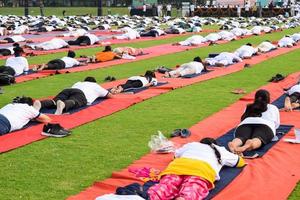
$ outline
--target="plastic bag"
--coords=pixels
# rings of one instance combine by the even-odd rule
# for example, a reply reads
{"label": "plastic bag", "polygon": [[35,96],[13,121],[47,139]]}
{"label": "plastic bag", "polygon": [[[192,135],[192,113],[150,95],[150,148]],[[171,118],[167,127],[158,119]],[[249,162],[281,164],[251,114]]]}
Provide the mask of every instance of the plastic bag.
{"label": "plastic bag", "polygon": [[175,151],[175,147],[173,142],[169,141],[159,130],[157,135],[153,135],[152,134],[151,139],[148,144],[152,152],[159,153],[170,153]]}

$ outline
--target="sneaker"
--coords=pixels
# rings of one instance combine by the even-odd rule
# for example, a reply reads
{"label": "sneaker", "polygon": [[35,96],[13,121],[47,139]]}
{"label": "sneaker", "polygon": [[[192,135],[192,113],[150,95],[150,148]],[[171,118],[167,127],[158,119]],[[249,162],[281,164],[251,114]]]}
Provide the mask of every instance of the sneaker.
{"label": "sneaker", "polygon": [[42,135],[50,137],[58,137],[58,138],[67,136],[71,134],[71,131],[68,130],[60,126],[62,125],[58,124],[54,124],[48,123],[50,124],[44,125],[43,130],[41,134]]}

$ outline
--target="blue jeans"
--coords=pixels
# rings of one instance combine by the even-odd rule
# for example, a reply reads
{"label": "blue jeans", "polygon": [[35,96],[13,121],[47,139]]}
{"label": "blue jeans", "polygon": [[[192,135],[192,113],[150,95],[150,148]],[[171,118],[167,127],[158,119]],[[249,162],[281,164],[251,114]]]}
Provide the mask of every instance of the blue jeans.
{"label": "blue jeans", "polygon": [[7,118],[1,114],[0,115],[0,135],[3,135],[9,133],[11,128],[11,125]]}

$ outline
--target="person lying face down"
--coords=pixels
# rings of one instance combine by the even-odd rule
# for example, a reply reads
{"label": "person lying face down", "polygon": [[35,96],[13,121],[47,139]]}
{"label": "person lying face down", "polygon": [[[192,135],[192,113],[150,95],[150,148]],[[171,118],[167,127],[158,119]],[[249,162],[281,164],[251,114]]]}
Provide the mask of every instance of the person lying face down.
{"label": "person lying face down", "polygon": [[122,92],[128,89],[132,89],[146,87],[153,86],[157,85],[158,82],[155,75],[154,71],[152,71],[148,70],[143,76],[133,76],[129,78],[128,79],[125,84],[122,84],[112,88],[110,92],[113,94],[117,94]]}
{"label": "person lying face down", "polygon": [[68,44],[71,45],[86,46],[91,45],[98,44],[100,40],[96,35],[88,33],[89,34],[82,35],[84,36],[79,36],[76,40],[72,41],[68,41]]}
{"label": "person lying face down", "polygon": [[242,46],[235,51],[234,53],[238,56],[243,59],[248,59],[250,58],[257,53],[258,50],[253,47],[251,43],[247,43],[247,44]]}
{"label": "person lying face down", "polygon": [[127,27],[125,27],[120,30],[125,33],[121,34],[123,35],[118,35],[111,37],[114,39],[122,39],[122,40],[124,39],[131,40],[140,38],[140,34],[135,30],[131,28]]}
{"label": "person lying face down", "polygon": [[26,44],[25,47],[30,48],[36,50],[54,50],[64,48],[68,48],[69,46],[67,42],[60,38],[54,38],[49,41],[44,42],[37,44],[30,45]]}
{"label": "person lying face down", "polygon": [[245,166],[245,162],[243,158],[226,150],[226,148],[218,145],[215,139],[211,138],[204,138],[199,142],[192,142],[184,145],[175,151],[174,160],[170,162],[166,169],[160,174],[161,178],[159,183],[149,188],[148,193],[150,199],[161,199],[168,200],[166,199],[185,200],[197,200],[204,199],[209,193],[210,189],[214,188],[214,182],[221,179],[219,173],[223,166],[234,167],[241,167]]}
{"label": "person lying face down", "polygon": [[127,47],[118,47],[114,49],[113,48],[113,52],[117,54],[120,58],[121,57],[124,55],[137,56],[142,55],[144,54],[143,49],[139,48]]}
{"label": "person lying face down", "polygon": [[257,46],[258,52],[260,52],[264,53],[268,52],[277,48],[277,47],[270,42],[270,41],[267,40],[263,42]]}
{"label": "person lying face down", "polygon": [[278,47],[288,47],[290,48],[294,46],[296,42],[293,40],[293,38],[288,35],[286,35],[286,36],[279,40],[278,45]]}
{"label": "person lying face down", "polygon": [[76,55],[74,51],[68,51],[68,55],[60,59],[57,59],[49,61],[47,64],[44,64],[37,68],[36,69],[37,71],[44,70],[57,70],[62,69],[71,68],[75,66],[82,66],[87,64],[84,62],[80,62],[77,60],[75,58]]}
{"label": "person lying face down", "polygon": [[241,118],[241,122],[238,126],[235,131],[235,138],[230,142],[228,144],[230,151],[234,153],[240,154],[246,151],[250,151],[258,148],[271,142],[273,138],[276,134],[276,130],[280,124],[280,117],[278,108],[270,103],[270,95],[268,91],[264,90],[258,90],[255,95],[255,99],[253,103],[247,105],[246,110]]}
{"label": "person lying face down", "polygon": [[206,58],[205,61],[205,65],[207,65],[221,67],[227,66],[232,64],[236,62],[240,62],[243,60],[235,54],[234,53],[224,52],[223,52],[218,55],[212,58]]}
{"label": "person lying face down", "polygon": [[48,99],[40,101],[36,100],[34,103],[34,107],[38,110],[45,108],[50,109],[56,108],[55,115],[59,115],[65,112],[82,107],[87,105],[91,105],[97,98],[112,98],[112,94],[107,90],[100,86],[96,81],[94,77],[86,77],[83,82],[79,82],[75,83],[72,87],[63,90],[56,96],[52,99]]}
{"label": "person lying face down", "polygon": [[11,43],[26,42],[32,42],[31,40],[27,40],[27,39],[20,35],[12,35],[14,36],[10,36],[5,38],[1,40],[0,39],[0,44]]}
{"label": "person lying face down", "polygon": [[117,53],[113,52],[111,46],[105,46],[105,49],[101,52],[96,53],[94,56],[89,56],[88,59],[88,63],[93,63],[109,61],[114,59],[118,59],[122,57],[122,54],[120,57]]}
{"label": "person lying face down", "polygon": [[196,74],[200,74],[203,71],[207,71],[206,67],[204,66],[200,57],[195,57],[193,61],[188,63],[185,63],[181,65],[176,69],[165,73],[164,77],[169,78],[176,78],[188,75]]}
{"label": "person lying face down", "polygon": [[300,107],[300,85],[298,84],[292,87],[287,91],[287,95],[289,95],[285,98],[284,109],[286,111],[291,111]]}
{"label": "person lying face down", "polygon": [[174,45],[189,46],[196,46],[204,43],[207,42],[207,38],[206,40],[203,36],[199,35],[194,35],[190,37],[183,41],[172,44]]}
{"label": "person lying face down", "polygon": [[22,129],[29,121],[34,120],[39,121],[37,122],[47,123],[51,121],[51,119],[46,115],[42,114],[33,107],[33,99],[29,97],[23,97],[19,98],[15,98],[13,103],[8,104],[2,108],[0,110],[0,135],[3,135],[16,130]]}

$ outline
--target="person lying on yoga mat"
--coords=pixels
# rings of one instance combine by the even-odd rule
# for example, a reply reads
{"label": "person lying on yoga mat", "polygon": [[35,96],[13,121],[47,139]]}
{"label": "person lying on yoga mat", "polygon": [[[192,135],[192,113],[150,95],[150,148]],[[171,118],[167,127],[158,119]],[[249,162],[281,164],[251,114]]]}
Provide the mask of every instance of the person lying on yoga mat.
{"label": "person lying on yoga mat", "polygon": [[291,111],[300,107],[300,85],[298,84],[292,87],[286,92],[288,96],[285,99],[284,106],[284,110],[287,111]]}
{"label": "person lying on yoga mat", "polygon": [[291,36],[294,41],[296,42],[300,41],[300,33],[296,33]]}
{"label": "person lying on yoga mat", "polygon": [[25,23],[21,25],[16,27],[15,29],[11,31],[12,35],[17,35],[28,34],[30,32],[29,27],[25,24],[27,23]]}
{"label": "person lying on yoga mat", "polygon": [[154,71],[147,70],[149,71],[146,71],[145,75],[141,76],[135,76],[128,78],[128,79],[125,84],[122,84],[112,88],[110,91],[113,94],[117,94],[122,92],[128,89],[134,89],[138,88],[154,86],[158,84]]}
{"label": "person lying on yoga mat", "polygon": [[13,49],[18,45],[19,47],[19,45],[20,44],[16,43],[11,47],[1,47],[0,50],[0,56],[4,56],[13,55],[14,53]]}
{"label": "person lying on yoga mat", "polygon": [[120,30],[124,33],[123,34],[114,36],[111,38],[116,39],[122,39],[122,40],[124,39],[131,40],[140,38],[140,34],[135,30],[131,28],[127,27],[125,27]]}
{"label": "person lying on yoga mat", "polygon": [[258,50],[253,47],[251,43],[247,43],[246,45],[243,45],[234,52],[236,55],[243,59],[250,59],[253,55],[257,54]]}
{"label": "person lying on yoga mat", "polygon": [[215,43],[217,41],[221,39],[221,36],[217,33],[210,33],[209,35],[205,36],[205,39],[209,42]]}
{"label": "person lying on yoga mat", "polygon": [[5,38],[1,40],[0,39],[0,44],[11,43],[26,42],[31,43],[32,41],[33,40],[28,40],[22,36],[20,35],[13,35],[15,36],[10,36]]}
{"label": "person lying on yoga mat", "polygon": [[233,64],[234,63],[240,62],[243,60],[240,57],[233,53],[225,52],[223,52],[218,55],[214,57],[210,58],[206,58],[205,61],[205,65],[215,66],[220,67],[222,67]]}
{"label": "person lying on yoga mat", "polygon": [[74,30],[67,33],[62,34],[57,36],[58,37],[78,37],[83,36],[89,33],[84,29],[80,28],[75,30]]}
{"label": "person lying on yoga mat", "polygon": [[143,37],[158,37],[162,35],[166,35],[166,33],[162,30],[159,28],[151,28],[151,29],[147,31],[145,30],[141,32],[140,31],[140,36]]}
{"label": "person lying on yoga mat", "polygon": [[181,34],[186,33],[186,29],[185,31],[184,29],[174,25],[174,26],[171,27],[166,30],[166,33],[169,34]]}
{"label": "person lying on yoga mat", "polygon": [[204,66],[200,57],[195,57],[193,61],[188,63],[185,63],[181,65],[176,69],[165,73],[164,77],[167,78],[175,78],[182,77],[188,75],[199,74],[203,71],[207,71],[206,67]]}
{"label": "person lying on yoga mat", "polygon": [[293,40],[293,38],[288,35],[286,35],[286,36],[279,40],[278,45],[278,47],[286,47],[290,48],[294,46],[296,42]]}
{"label": "person lying on yoga mat", "polygon": [[68,44],[71,45],[86,46],[91,45],[98,44],[100,40],[99,39],[96,35],[88,33],[83,36],[79,36],[76,40],[72,41],[68,41]]}
{"label": "person lying on yoga mat", "polygon": [[230,41],[235,40],[238,38],[232,33],[228,31],[222,31],[218,33],[220,36],[222,40]]}
{"label": "person lying on yoga mat", "polygon": [[226,150],[226,148],[218,145],[215,139],[211,138],[204,138],[199,142],[192,142],[184,145],[175,151],[174,159],[160,175],[161,178],[158,184],[156,184],[149,188],[148,193],[151,200],[199,200],[204,199],[209,193],[210,189],[214,188],[214,182],[220,179],[219,173],[223,166],[234,167],[242,167],[246,165],[244,159]]}
{"label": "person lying on yoga mat", "polygon": [[11,75],[16,76],[20,75],[24,73],[27,73],[29,69],[29,65],[27,59],[21,55],[24,53],[23,47],[22,49],[19,45],[20,44],[15,44],[15,46],[13,49],[14,53],[14,57],[11,57],[7,59],[5,65],[6,67],[10,67],[9,71],[13,71],[12,70],[16,73],[13,74],[9,73]]}
{"label": "person lying on yoga mat", "polygon": [[105,46],[105,49],[101,52],[96,53],[94,56],[89,56],[88,59],[88,63],[93,63],[109,61],[114,59],[118,59],[122,58],[122,54],[120,57],[117,53],[113,52],[111,46]]}
{"label": "person lying on yoga mat", "polygon": [[276,49],[278,48],[269,41],[267,40],[263,42],[257,46],[258,52],[260,52],[264,53],[269,52],[275,49]]}
{"label": "person lying on yoga mat", "polygon": [[68,48],[69,46],[67,42],[62,39],[58,38],[54,38],[49,41],[43,42],[38,44],[28,45],[29,44],[24,45],[24,47],[33,49],[34,50],[54,50],[64,48]]}
{"label": "person lying on yoga mat", "polygon": [[227,144],[231,152],[235,153],[240,154],[246,151],[249,151],[260,148],[262,146],[270,143],[276,134],[276,130],[280,124],[280,117],[278,108],[270,103],[270,93],[266,90],[258,90],[255,95],[254,103],[248,104],[244,113],[241,118],[241,122],[238,126],[235,131],[235,137],[232,141]]}
{"label": "person lying on yoga mat", "polygon": [[46,70],[56,70],[70,68],[77,66],[82,66],[88,64],[85,62],[81,62],[75,59],[76,54],[75,53],[74,51],[68,51],[68,55],[60,59],[57,59],[49,61],[47,64],[44,64],[39,67],[36,68],[35,71]]}
{"label": "person lying on yoga mat", "polygon": [[189,46],[196,46],[204,43],[207,42],[207,38],[206,40],[203,36],[199,35],[194,35],[190,37],[183,41],[172,44],[174,45]]}
{"label": "person lying on yoga mat", "polygon": [[113,52],[117,54],[120,57],[124,56],[122,55],[136,56],[143,55],[144,53],[142,48],[125,47],[124,47],[118,47],[114,49],[113,48]]}
{"label": "person lying on yoga mat", "polygon": [[9,32],[4,24],[3,24],[1,25],[0,26],[0,36],[4,36],[9,34]]}
{"label": "person lying on yoga mat", "polygon": [[33,99],[29,97],[22,97],[20,98],[15,98],[13,102],[13,103],[8,104],[2,108],[0,110],[0,135],[3,135],[16,130],[22,129],[29,121],[34,120],[44,123],[49,123],[51,120],[48,116],[40,113],[33,106]]}
{"label": "person lying on yoga mat", "polygon": [[33,106],[38,110],[45,108],[50,109],[56,108],[55,114],[58,115],[62,114],[63,112],[67,112],[73,109],[76,109],[87,105],[91,105],[97,98],[111,98],[114,96],[110,92],[99,85],[96,81],[94,77],[86,77],[83,82],[79,82],[75,83],[72,87],[63,90],[56,96],[52,99],[48,99],[40,101],[38,100],[35,101]]}

